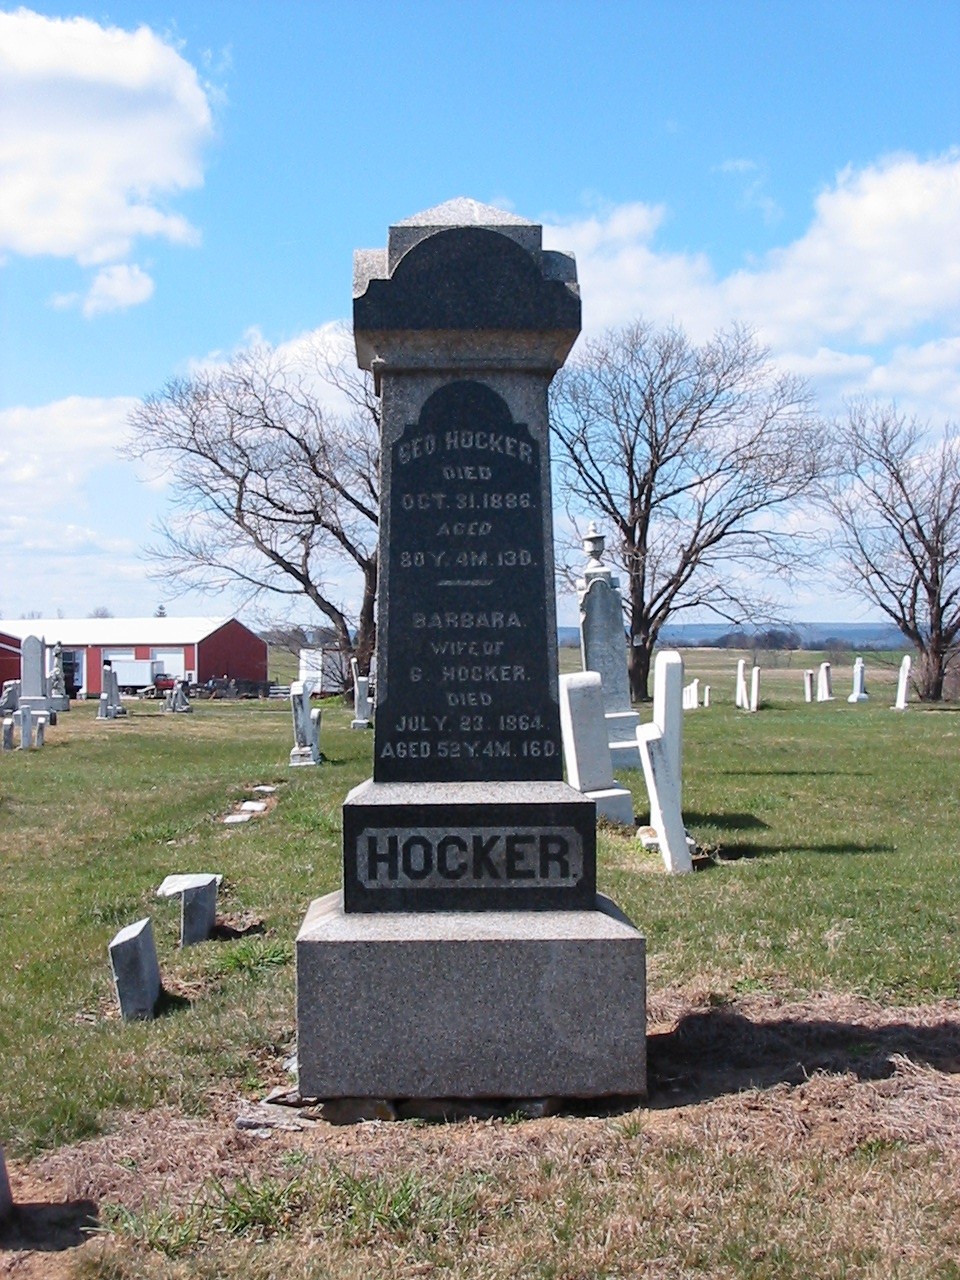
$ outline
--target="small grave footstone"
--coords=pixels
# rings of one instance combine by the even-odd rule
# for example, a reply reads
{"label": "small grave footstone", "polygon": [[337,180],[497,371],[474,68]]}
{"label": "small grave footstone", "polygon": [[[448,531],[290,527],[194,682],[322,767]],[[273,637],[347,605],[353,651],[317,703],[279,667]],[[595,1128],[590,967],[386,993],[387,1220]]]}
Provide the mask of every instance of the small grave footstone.
{"label": "small grave footstone", "polygon": [[560,720],[567,777],[570,785],[595,802],[598,814],[623,825],[632,826],[634,821],[633,802],[630,792],[616,783],[613,773],[600,674],[593,671],[560,676]]}
{"label": "small grave footstone", "polygon": [[10,751],[14,749],[14,721],[12,716],[8,716],[3,719],[2,726],[2,749],[5,751]]}
{"label": "small grave footstone", "polygon": [[15,714],[14,719],[19,728],[19,745],[21,750],[32,750],[35,724],[33,712],[30,706],[21,704],[21,706]]}
{"label": "small grave footstone", "polygon": [[274,794],[278,789],[276,785],[261,784],[253,787],[252,789],[255,793],[266,794]]}
{"label": "small grave footstone", "polygon": [[631,707],[622,603],[618,579],[602,561],[605,540],[592,521],[582,545],[589,557],[582,576],[578,581],[580,633],[582,669],[600,674],[608,740],[614,769],[640,769],[640,759],[636,739],[639,716]]}
{"label": "small grave footstone", "polygon": [[832,692],[832,681],[831,664],[828,662],[822,662],[818,670],[817,685],[817,694],[816,698],[817,702],[822,702],[834,700],[834,696]]}
{"label": "small grave footstone", "polygon": [[252,814],[248,811],[242,811],[226,815],[223,819],[223,824],[230,825],[245,823],[251,820]]}
{"label": "small grave footstone", "polygon": [[150,917],[146,917],[120,930],[109,945],[109,950],[117,995],[122,1017],[126,1021],[153,1018],[155,1007],[161,991],[160,973]]}
{"label": "small grave footstone", "polygon": [[173,875],[166,877],[157,890],[157,896],[168,897],[179,896],[181,900],[181,919],[180,946],[185,947],[207,940],[215,928],[217,889],[223,877],[212,873]]}
{"label": "small grave footstone", "polygon": [[11,1216],[13,1209],[13,1201],[3,1151],[0,1147],[0,1225]]}
{"label": "small grave footstone", "polygon": [[858,656],[854,663],[852,691],[847,700],[849,704],[867,701],[869,697],[865,689],[865,669],[862,657]]}
{"label": "small grave footstone", "polygon": [[749,697],[746,680],[746,659],[738,659],[737,666],[735,692],[735,706],[739,709],[745,710],[749,709]]}
{"label": "small grave footstone", "polygon": [[248,812],[252,814],[257,813],[262,813],[266,811],[268,807],[267,803],[263,801],[249,800],[243,802],[241,806],[241,812]]}
{"label": "small grave footstone", "polygon": [[896,699],[894,709],[899,710],[906,710],[908,705],[909,681],[912,662],[910,655],[905,655],[900,665],[898,679]]}
{"label": "small grave footstone", "polygon": [[749,706],[749,710],[752,714],[758,711],[760,702],[760,682],[761,670],[758,665],[754,665],[751,674],[751,680]]}
{"label": "small grave footstone", "polygon": [[804,697],[806,703],[812,703],[814,699],[814,682],[815,674],[813,669],[808,669],[803,672],[804,688]]}
{"label": "small grave footstone", "polygon": [[37,718],[35,740],[35,744],[37,748],[42,748],[45,743],[45,733],[48,720],[47,716],[40,714]]}

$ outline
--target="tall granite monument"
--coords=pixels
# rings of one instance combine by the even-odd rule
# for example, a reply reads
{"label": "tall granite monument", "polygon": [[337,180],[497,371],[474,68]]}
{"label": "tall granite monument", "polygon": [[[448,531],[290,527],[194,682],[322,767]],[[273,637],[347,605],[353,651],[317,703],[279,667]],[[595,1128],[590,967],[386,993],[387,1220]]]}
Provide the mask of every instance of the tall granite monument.
{"label": "tall granite monument", "polygon": [[541,226],[462,198],[390,227],[387,248],[355,255],[354,326],[359,364],[373,373],[382,408],[381,510],[377,685],[373,777],[348,794],[343,809],[343,891],[313,902],[297,941],[299,1089],[312,1096],[390,1098],[584,1096],[645,1093],[645,943],[638,931],[596,890],[595,805],[563,782],[554,597],[547,388],[580,331],[580,302],[573,257],[542,250]]}

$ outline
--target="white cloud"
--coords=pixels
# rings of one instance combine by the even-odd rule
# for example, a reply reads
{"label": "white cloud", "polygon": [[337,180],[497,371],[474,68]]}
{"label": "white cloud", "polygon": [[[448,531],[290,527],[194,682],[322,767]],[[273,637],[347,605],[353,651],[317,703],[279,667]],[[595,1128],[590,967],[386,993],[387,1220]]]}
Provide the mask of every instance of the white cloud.
{"label": "white cloud", "polygon": [[[928,418],[958,417],[960,406],[960,256],[960,149],[926,160],[899,154],[859,170],[847,169],[815,200],[808,228],[800,237],[747,267],[720,278],[705,255],[660,251],[654,241],[666,217],[661,207],[631,204],[545,228],[546,244],[576,251],[587,332],[624,323],[642,314],[657,323],[681,322],[695,341],[703,341],[720,326],[737,320],[755,329],[783,364],[810,377],[830,412],[838,409],[843,397],[862,393],[893,399]],[[751,161],[735,160],[723,167],[748,178],[754,171]]]}
{"label": "white cloud", "polygon": [[[183,216],[165,207],[169,197],[203,184],[202,149],[213,133],[209,98],[194,69],[177,50],[144,25],[131,32],[82,18],[56,19],[22,8],[0,14],[0,78],[4,85],[3,129],[0,133],[0,252],[73,258],[83,266],[100,266],[127,258],[140,237],[160,237],[179,244],[196,244],[199,234]],[[146,277],[133,265],[124,284],[119,275],[97,278],[84,309],[85,315],[146,299]],[[53,305],[71,305],[76,299],[59,297]]]}
{"label": "white cloud", "polygon": [[87,317],[140,304],[150,298],[154,291],[154,281],[137,264],[116,264],[100,269],[83,304],[83,314]]}

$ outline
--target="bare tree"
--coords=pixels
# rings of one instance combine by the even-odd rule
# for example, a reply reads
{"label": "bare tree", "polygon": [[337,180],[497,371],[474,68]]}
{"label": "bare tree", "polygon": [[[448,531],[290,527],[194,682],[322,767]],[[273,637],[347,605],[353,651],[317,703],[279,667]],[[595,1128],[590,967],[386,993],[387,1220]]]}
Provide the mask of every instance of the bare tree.
{"label": "bare tree", "polygon": [[933,439],[927,426],[898,412],[895,406],[861,401],[852,405],[845,419],[834,424],[834,469],[832,482],[824,487],[822,498],[835,523],[831,539],[852,588],[881,610],[917,648],[919,659],[915,683],[921,700],[941,701],[947,667],[960,648],[960,439],[955,426],[948,423],[940,439]]}
{"label": "bare tree", "polygon": [[624,600],[630,645],[628,663],[632,699],[646,699],[653,650],[666,620],[688,610],[707,611],[734,624],[770,611],[757,586],[765,575],[788,570],[796,544],[774,518],[804,497],[819,470],[821,428],[804,380],[776,370],[750,331],[737,327],[720,331],[704,346],[694,346],[679,327],[657,328],[643,320],[585,343],[580,355],[554,381],[552,415],[561,487],[574,524],[594,517],[613,527],[611,552],[626,578]]}
{"label": "bare tree", "polygon": [[[240,353],[224,366],[170,382],[158,393],[147,398],[130,415],[133,436],[124,451],[127,457],[155,456],[165,466],[172,481],[174,515],[161,525],[163,544],[148,552],[157,565],[154,574],[174,587],[218,591],[230,586],[246,588],[251,596],[307,597],[327,620],[341,648],[356,655],[365,672],[375,645],[379,451],[379,427],[362,386],[354,386],[353,410],[340,418],[323,412],[306,374],[285,364],[271,347],[260,347]],[[347,580],[359,571],[361,584],[359,608],[346,606]],[[340,369],[340,382],[349,385],[350,374]]]}

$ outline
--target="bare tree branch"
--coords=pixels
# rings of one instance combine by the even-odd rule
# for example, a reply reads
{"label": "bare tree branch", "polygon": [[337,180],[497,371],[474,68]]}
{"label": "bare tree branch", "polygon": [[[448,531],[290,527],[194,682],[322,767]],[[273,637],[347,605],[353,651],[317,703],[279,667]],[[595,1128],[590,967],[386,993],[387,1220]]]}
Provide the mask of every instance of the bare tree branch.
{"label": "bare tree branch", "polygon": [[635,700],[646,698],[652,652],[664,623],[675,613],[698,607],[735,622],[765,606],[749,578],[761,564],[766,572],[786,572],[796,555],[795,538],[773,519],[802,501],[822,466],[822,431],[804,380],[776,371],[750,332],[737,326],[718,332],[708,344],[694,347],[680,328],[658,329],[642,320],[586,343],[580,358],[559,373],[553,388],[552,427],[558,455],[559,485],[573,521],[602,517],[615,529],[613,555],[626,577],[625,607],[631,644],[629,662],[631,693]]}

